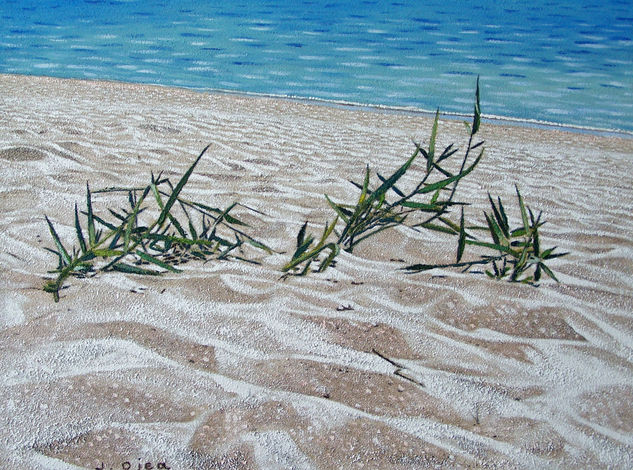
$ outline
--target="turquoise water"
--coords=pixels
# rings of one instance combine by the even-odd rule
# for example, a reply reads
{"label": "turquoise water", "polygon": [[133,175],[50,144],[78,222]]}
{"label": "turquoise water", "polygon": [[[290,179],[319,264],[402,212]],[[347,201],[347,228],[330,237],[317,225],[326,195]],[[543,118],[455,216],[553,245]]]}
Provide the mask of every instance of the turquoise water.
{"label": "turquoise water", "polygon": [[106,1],[88,0],[3,0],[0,4],[0,72],[126,81],[186,87],[297,96],[368,104],[465,113],[471,112],[476,75],[481,76],[483,114],[591,127],[633,131],[633,7],[631,0],[491,1],[472,2],[443,0],[383,2],[379,1],[310,1],[282,2],[266,0],[217,1],[135,0]]}

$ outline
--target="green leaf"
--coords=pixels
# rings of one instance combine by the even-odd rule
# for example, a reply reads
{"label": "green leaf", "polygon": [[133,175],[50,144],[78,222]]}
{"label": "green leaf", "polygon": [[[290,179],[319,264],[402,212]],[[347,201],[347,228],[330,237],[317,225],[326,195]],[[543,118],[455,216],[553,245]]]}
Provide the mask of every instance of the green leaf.
{"label": "green leaf", "polygon": [[297,237],[297,241],[296,245],[298,249],[303,243],[305,238],[305,234],[307,229],[307,224],[309,223],[306,221],[298,233]]}
{"label": "green leaf", "polygon": [[427,162],[427,173],[429,173],[433,167],[434,163],[435,152],[436,138],[438,126],[439,114],[439,108],[436,113],[433,125],[429,144],[429,148]]}
{"label": "green leaf", "polygon": [[459,233],[460,229],[460,227],[459,226],[448,219],[444,217],[439,217],[438,221],[439,220],[451,228],[454,232],[455,233]]}
{"label": "green leaf", "polygon": [[336,257],[340,252],[340,246],[335,243],[331,243],[325,246],[330,249],[329,255],[323,260],[318,269],[317,272],[322,272],[330,266]]}
{"label": "green leaf", "polygon": [[424,228],[444,233],[447,233],[453,235],[456,233],[453,229],[428,222],[427,223],[423,223],[415,226],[420,226]]}
{"label": "green leaf", "polygon": [[254,247],[262,250],[268,252],[266,253],[271,254],[274,252],[271,248],[264,244],[260,242],[249,237],[249,238],[246,239],[246,243],[247,243]]}
{"label": "green leaf", "polygon": [[361,193],[359,197],[358,205],[360,205],[364,202],[366,197],[368,193],[370,172],[369,165],[366,165],[365,177],[364,178],[363,187]]}
{"label": "green leaf", "polygon": [[[151,188],[150,186],[147,186],[133,208],[133,211],[128,220],[124,235],[124,250],[127,251],[129,247],[130,235],[133,229],[136,225],[137,216],[139,212],[141,205],[148,194]],[[130,196],[130,200],[132,203],[132,199]]]}
{"label": "green leaf", "polygon": [[[507,239],[509,238],[509,228],[507,223],[507,219],[506,219],[501,215],[501,211],[497,207],[492,199],[492,198],[489,192],[488,197],[497,225],[500,229],[504,237]],[[500,204],[500,198],[499,201]]]}
{"label": "green leaf", "polygon": [[324,230],[324,231],[320,240],[319,245],[322,245],[327,239],[333,231],[338,221],[338,216],[337,218],[336,216],[331,225],[326,224]]}
{"label": "green leaf", "polygon": [[467,175],[474,169],[481,159],[483,155],[483,149],[482,151],[475,161],[469,167],[459,174],[454,176],[437,182],[426,186],[418,190],[416,194],[422,194],[432,192],[445,187],[454,182],[459,180]]}
{"label": "green leaf", "polygon": [[305,235],[307,227],[308,222],[306,221],[300,230],[297,237],[297,247],[295,252],[292,257],[293,260],[299,258],[309,248],[312,243],[314,239],[312,235],[309,235],[306,239]]}
{"label": "green leaf", "polygon": [[[400,197],[404,198],[405,196],[405,194],[400,191],[394,184],[391,189]],[[378,172],[376,173],[379,179],[384,183],[386,180],[386,178],[379,173]]]}
{"label": "green leaf", "polygon": [[507,216],[501,200],[500,197],[497,198],[498,202],[498,207],[501,219],[503,223],[503,227],[505,227],[504,232],[509,239],[509,224]]}
{"label": "green leaf", "polygon": [[[506,241],[504,236],[501,230],[495,220],[488,213],[484,212],[485,217],[489,227],[489,230],[495,244],[500,245],[502,241]],[[505,243],[502,244],[505,245]]]}
{"label": "green leaf", "polygon": [[75,228],[78,240],[82,254],[86,253],[87,249],[85,241],[80,223],[79,219],[78,212],[77,204],[75,203],[74,219],[75,223]]}
{"label": "green leaf", "polygon": [[372,193],[370,197],[370,201],[376,200],[385,195],[388,190],[392,188],[395,184],[406,172],[413,162],[417,156],[419,152],[416,150],[410,158],[395,172],[385,181],[383,182],[381,186]]}
{"label": "green leaf", "polygon": [[215,220],[211,227],[211,231],[215,231],[215,229],[221,222],[227,218],[229,213],[237,204],[237,202],[234,202],[223,211]]}
{"label": "green leaf", "polygon": [[[533,226],[533,249],[535,256],[541,256],[540,251],[540,240],[538,230],[538,224],[537,224]],[[539,218],[540,220],[540,216],[539,214]]]}
{"label": "green leaf", "polygon": [[111,267],[113,270],[125,273],[143,275],[160,275],[161,273],[157,271],[141,268],[137,266],[119,262],[112,265]]}
{"label": "green leaf", "polygon": [[443,264],[432,265],[424,264],[417,264],[405,267],[400,269],[408,272],[409,273],[413,273],[425,271],[433,269],[463,267],[471,267],[475,265],[483,264],[487,264],[489,262],[486,260],[476,260],[478,261],[473,261],[457,263]]}
{"label": "green leaf", "polygon": [[431,204],[435,204],[437,201],[439,197],[441,190],[442,189],[438,189],[434,194],[431,199],[430,202]]}
{"label": "green leaf", "polygon": [[456,260],[458,264],[461,260],[464,251],[466,239],[466,234],[464,226],[464,212],[462,207],[460,222],[459,239],[458,243],[457,256]]}
{"label": "green leaf", "polygon": [[87,209],[87,217],[89,240],[89,244],[91,247],[95,245],[97,240],[95,229],[93,209],[92,208],[91,194],[90,189],[88,183],[86,184],[87,192],[86,201]]}
{"label": "green leaf", "polygon": [[341,206],[340,205],[335,203],[329,198],[327,194],[325,194],[325,197],[328,203],[340,218],[347,224],[349,221],[349,213],[346,214],[347,211]]}
{"label": "green leaf", "polygon": [[481,119],[480,100],[479,75],[477,78],[475,97],[475,103],[473,121],[472,130],[471,135],[475,135],[478,131],[480,126]]}
{"label": "green leaf", "polygon": [[167,202],[162,210],[156,223],[156,225],[160,227],[164,222],[182,190],[187,183],[194,169],[202,157],[210,147],[213,144],[209,144],[209,145],[205,147],[193,163],[187,170],[181,178],[171,194]]}
{"label": "green leaf", "polygon": [[527,235],[530,231],[530,226],[529,222],[526,208],[524,202],[517,185],[515,185],[515,189],[516,191],[520,209],[523,225],[525,235],[526,233]]}
{"label": "green leaf", "polygon": [[422,203],[411,201],[404,201],[400,203],[401,206],[409,208],[416,209],[426,212],[443,212],[446,207],[445,205],[435,204]]}
{"label": "green leaf", "polygon": [[411,273],[416,272],[420,272],[437,268],[439,267],[438,265],[418,264],[413,264],[415,265],[411,265],[404,268],[402,269]]}
{"label": "green leaf", "polygon": [[[455,154],[459,149],[457,148],[453,149],[454,144],[450,144],[450,145],[446,147],[441,156],[437,159],[436,163],[439,163]],[[470,129],[469,127],[469,131],[470,133]]]}
{"label": "green leaf", "polygon": [[559,282],[559,281],[552,271],[543,263],[539,263],[539,265],[548,276],[554,280],[554,281]]}
{"label": "green leaf", "polygon": [[479,246],[487,248],[509,254],[517,258],[521,255],[521,254],[513,250],[509,247],[498,244],[493,243],[483,242],[476,240],[466,239],[465,243],[469,245]]}
{"label": "green leaf", "polygon": [[182,271],[148,254],[143,252],[140,250],[136,250],[136,254],[142,259],[147,262],[154,264],[160,267],[169,271],[177,273]]}
{"label": "green leaf", "polygon": [[188,225],[189,225],[189,229],[192,239],[196,240],[197,238],[198,240],[198,235],[196,229],[190,219]]}
{"label": "green leaf", "polygon": [[124,251],[120,250],[106,249],[94,249],[93,248],[92,253],[96,257],[104,257],[102,258],[115,257],[120,256],[125,254]]}
{"label": "green leaf", "polygon": [[[224,214],[224,220],[228,223],[235,225],[247,226],[249,225],[232,216],[223,213],[226,212],[218,208],[212,207],[201,203],[193,202],[190,204],[207,212],[211,212],[219,214]],[[216,218],[208,214],[211,218],[215,219]]]}
{"label": "green leaf", "polygon": [[56,246],[63,261],[65,265],[71,264],[72,262],[70,255],[64,247],[57,233],[54,228],[54,227],[49,218],[46,215],[45,218],[48,224],[50,232]]}
{"label": "green leaf", "polygon": [[542,253],[540,257],[545,260],[547,260],[565,256],[569,254],[569,252],[554,253],[553,251],[557,248],[555,247],[550,249],[549,249]]}

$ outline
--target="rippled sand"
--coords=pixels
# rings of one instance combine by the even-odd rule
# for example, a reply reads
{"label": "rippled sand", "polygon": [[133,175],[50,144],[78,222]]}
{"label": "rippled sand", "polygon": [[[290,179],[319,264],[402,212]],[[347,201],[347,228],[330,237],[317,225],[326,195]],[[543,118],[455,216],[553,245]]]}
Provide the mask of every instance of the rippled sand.
{"label": "rippled sand", "polygon": [[[487,191],[502,197],[515,222],[514,183],[519,185],[528,205],[544,211],[543,243],[572,253],[550,264],[562,282],[545,281],[540,288],[492,281],[481,275],[447,271],[410,275],[397,271],[404,263],[451,262],[456,241],[439,235],[394,229],[342,256],[335,268],[324,273],[280,281],[280,270],[288,255],[256,255],[261,265],[231,262],[186,263],[183,272],[154,279],[110,272],[90,279],[71,279],[58,304],[40,289],[47,270],[56,266],[44,213],[54,221],[63,240],[72,240],[73,203],[84,204],[86,181],[94,188],[145,184],[154,170],[177,180],[205,145],[211,144],[184,193],[222,208],[237,200],[266,214],[251,218],[251,233],[279,251],[292,251],[298,230],[306,219],[316,233],[331,214],[323,195],[349,202],[358,194],[346,180],[361,177],[365,164],[389,174],[412,152],[411,139],[427,141],[431,125],[429,118],[312,105],[290,101],[209,94],[155,87],[0,75],[0,268],[0,469],[122,468],[150,462],[178,469],[626,468],[633,459],[633,217],[633,140],[483,123],[487,156],[460,187],[475,220],[487,206]],[[439,144],[464,143],[466,131],[460,121],[441,121]]]}

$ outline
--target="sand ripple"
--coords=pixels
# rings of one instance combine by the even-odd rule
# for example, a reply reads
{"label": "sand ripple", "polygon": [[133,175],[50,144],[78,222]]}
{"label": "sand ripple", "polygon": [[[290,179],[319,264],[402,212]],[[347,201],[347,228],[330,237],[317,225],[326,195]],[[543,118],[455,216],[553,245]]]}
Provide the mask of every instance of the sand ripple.
{"label": "sand ripple", "polygon": [[[405,263],[450,261],[455,246],[440,235],[393,230],[342,256],[334,269],[305,278],[279,280],[285,255],[258,255],[261,266],[232,262],[186,263],[183,273],[148,279],[115,273],[70,282],[58,305],[41,289],[42,277],[54,264],[44,213],[55,222],[63,239],[72,239],[72,205],[83,202],[86,180],[94,188],[145,183],[153,170],[177,178],[207,143],[214,144],[190,181],[187,194],[221,208],[237,200],[266,214],[258,217],[245,213],[255,235],[279,251],[289,251],[305,219],[315,233],[331,215],[322,194],[347,202],[357,195],[347,179],[361,177],[366,162],[388,174],[412,151],[411,139],[427,140],[431,124],[427,118],[317,106],[281,100],[202,94],[165,88],[0,75],[0,182],[2,217],[0,344],[0,468],[22,469],[121,468],[121,463],[166,463],[174,469],[485,468],[624,468],[633,460],[631,401],[633,377],[633,274],[632,207],[633,140],[483,124],[488,155],[462,188],[472,199],[471,215],[487,207],[486,191],[502,197],[511,208],[516,182],[530,205],[544,211],[543,240],[572,254],[552,264],[562,283],[545,282],[540,288],[490,281],[482,275],[441,272],[408,276],[396,270]],[[438,145],[464,144],[462,123],[442,121]]]}

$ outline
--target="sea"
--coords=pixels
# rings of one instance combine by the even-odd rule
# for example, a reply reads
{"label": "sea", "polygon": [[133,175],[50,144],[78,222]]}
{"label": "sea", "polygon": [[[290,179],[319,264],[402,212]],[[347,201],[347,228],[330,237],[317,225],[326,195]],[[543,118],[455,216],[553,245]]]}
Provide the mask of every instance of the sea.
{"label": "sea", "polygon": [[633,0],[410,0],[390,1],[368,0],[295,0],[291,1],[253,0],[4,0],[0,2],[0,73],[111,80],[240,93],[252,93],[412,111],[435,111],[458,115],[472,113],[476,80],[480,80],[483,115],[535,123],[552,123],[583,129],[613,130],[633,134]]}

